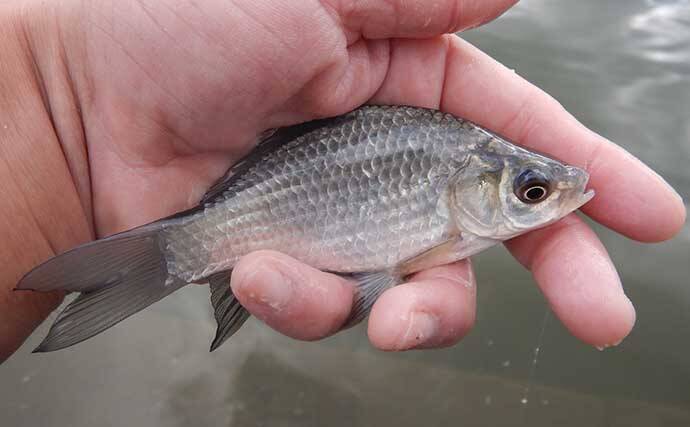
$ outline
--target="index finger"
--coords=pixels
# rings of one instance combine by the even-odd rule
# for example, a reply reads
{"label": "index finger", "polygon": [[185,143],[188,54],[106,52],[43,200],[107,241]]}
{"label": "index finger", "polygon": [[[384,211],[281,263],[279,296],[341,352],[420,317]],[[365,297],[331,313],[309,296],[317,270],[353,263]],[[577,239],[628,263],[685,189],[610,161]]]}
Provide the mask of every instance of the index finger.
{"label": "index finger", "polygon": [[403,38],[427,38],[474,27],[494,19],[515,4],[519,0],[439,0],[432,2],[421,0],[324,0],[323,4],[332,11],[335,18],[343,29],[348,33],[349,38],[362,36],[368,39]]}
{"label": "index finger", "polygon": [[524,80],[516,74],[458,37],[452,37],[446,64],[447,70],[441,109],[457,114],[494,130],[515,142],[587,170],[590,175],[589,187],[596,191],[597,196],[582,208],[585,213],[600,223],[636,240],[645,241],[662,241],[670,238],[680,230],[685,220],[685,208],[681,197],[657,174],[627,151],[589,130],[581,124],[550,96]]}
{"label": "index finger", "polygon": [[378,103],[398,103],[402,101],[440,109],[468,119],[496,132],[521,145],[587,170],[590,174],[589,188],[593,188],[597,195],[581,209],[595,220],[631,238],[642,241],[659,241],[668,239],[680,230],[685,220],[685,209],[682,199],[663,179],[640,161],[620,147],[584,127],[555,100],[470,44],[455,36],[420,41],[401,40],[391,43],[391,61],[386,79],[373,100]]}

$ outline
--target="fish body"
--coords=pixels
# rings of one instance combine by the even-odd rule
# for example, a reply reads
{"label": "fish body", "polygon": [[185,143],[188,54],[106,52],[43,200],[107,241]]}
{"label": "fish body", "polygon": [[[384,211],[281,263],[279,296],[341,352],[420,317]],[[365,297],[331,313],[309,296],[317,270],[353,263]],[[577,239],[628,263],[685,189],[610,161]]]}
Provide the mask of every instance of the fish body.
{"label": "fish body", "polygon": [[64,289],[82,294],[60,315],[39,350],[44,352],[72,345],[103,330],[189,283],[209,283],[218,326],[214,349],[239,328],[249,315],[233,296],[228,279],[236,262],[244,255],[260,249],[278,250],[318,269],[345,275],[359,283],[350,325],[364,318],[378,295],[415,271],[465,258],[497,243],[558,220],[593,197],[585,192],[586,172],[521,148],[469,121],[436,110],[399,106],[364,106],[347,114],[276,130],[263,140],[256,149],[215,184],[195,208],[121,234],[84,245],[46,262],[25,276],[18,288],[41,290]]}
{"label": "fish body", "polygon": [[457,233],[448,206],[448,180],[461,168],[469,153],[488,140],[488,135],[462,121],[443,113],[411,108],[366,107],[302,135],[268,153],[250,167],[240,178],[228,183],[221,193],[207,202],[204,208],[186,218],[166,235],[169,272],[188,281],[198,281],[218,271],[231,269],[240,257],[254,250],[269,249],[281,251],[319,269],[340,272],[374,271],[388,268],[446,241]]}

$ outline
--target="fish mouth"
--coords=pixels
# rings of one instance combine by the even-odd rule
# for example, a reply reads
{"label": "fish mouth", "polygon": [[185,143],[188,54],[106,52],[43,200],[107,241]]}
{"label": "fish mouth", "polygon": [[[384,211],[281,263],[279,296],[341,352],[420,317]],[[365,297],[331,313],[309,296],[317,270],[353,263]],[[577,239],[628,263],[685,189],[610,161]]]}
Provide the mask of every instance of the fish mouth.
{"label": "fish mouth", "polygon": [[576,195],[572,193],[571,200],[570,200],[564,204],[560,212],[560,217],[563,217],[579,209],[584,205],[590,201],[595,195],[595,191],[591,189],[590,190],[584,191]]}
{"label": "fish mouth", "polygon": [[590,201],[595,195],[595,191],[592,189],[586,189],[590,177],[588,173],[582,169],[571,166],[567,166],[569,178],[571,191],[573,195],[571,203],[568,203],[566,209],[570,212],[575,211]]}
{"label": "fish mouth", "polygon": [[578,209],[588,202],[595,196],[595,192],[593,189],[589,189],[582,193],[573,210]]}

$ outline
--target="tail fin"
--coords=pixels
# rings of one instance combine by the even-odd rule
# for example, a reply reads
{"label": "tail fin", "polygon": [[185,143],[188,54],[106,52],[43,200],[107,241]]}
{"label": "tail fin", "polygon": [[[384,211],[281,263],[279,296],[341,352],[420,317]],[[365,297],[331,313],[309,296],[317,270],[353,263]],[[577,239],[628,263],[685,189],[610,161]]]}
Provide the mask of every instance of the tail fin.
{"label": "tail fin", "polygon": [[62,311],[49,331],[48,335],[34,352],[44,352],[58,350],[75,344],[98,334],[187,284],[168,276],[161,233],[162,223],[156,223],[83,245],[49,260],[23,276],[16,289],[41,291],[64,290],[82,293]]}

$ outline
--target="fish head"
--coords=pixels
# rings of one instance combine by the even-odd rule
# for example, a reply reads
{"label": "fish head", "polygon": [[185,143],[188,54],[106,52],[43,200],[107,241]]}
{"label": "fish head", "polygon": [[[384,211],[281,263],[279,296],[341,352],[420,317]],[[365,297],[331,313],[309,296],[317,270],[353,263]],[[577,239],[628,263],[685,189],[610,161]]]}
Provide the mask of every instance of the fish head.
{"label": "fish head", "polygon": [[452,183],[452,208],[455,222],[462,231],[478,236],[501,240],[505,240],[552,223],[581,207],[595,195],[593,190],[585,190],[590,175],[583,169],[567,165],[543,155],[526,150],[498,139],[489,146],[474,152]]}

